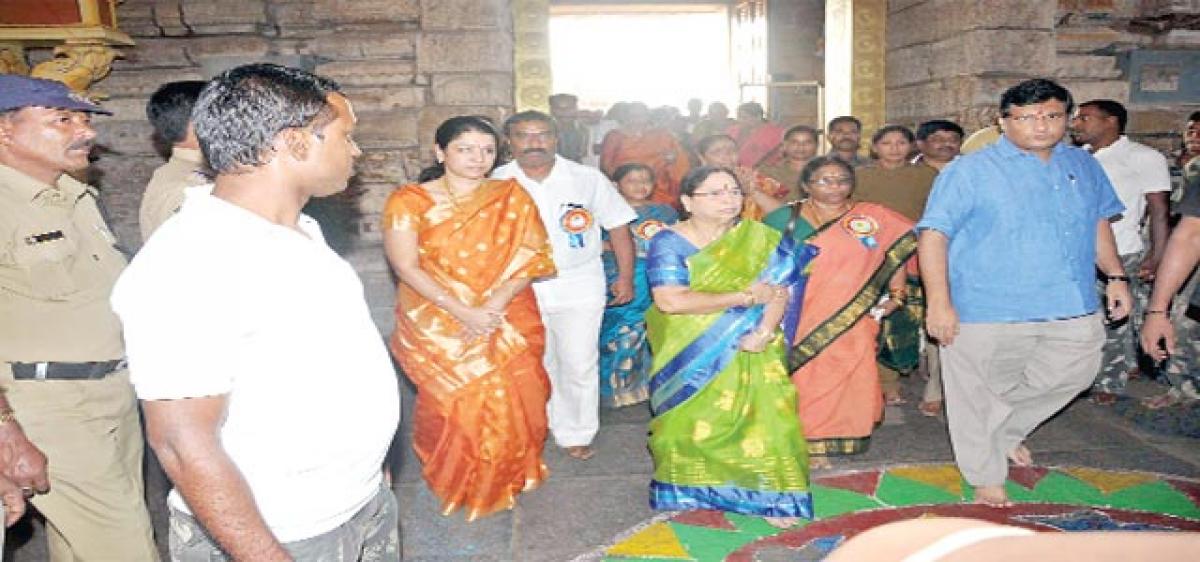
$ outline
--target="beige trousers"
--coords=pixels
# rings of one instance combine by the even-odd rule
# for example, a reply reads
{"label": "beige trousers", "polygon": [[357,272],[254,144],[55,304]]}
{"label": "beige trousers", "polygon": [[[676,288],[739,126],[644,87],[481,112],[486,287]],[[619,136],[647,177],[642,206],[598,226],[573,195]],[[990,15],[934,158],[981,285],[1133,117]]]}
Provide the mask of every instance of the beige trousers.
{"label": "beige trousers", "polygon": [[2,381],[7,389],[7,398],[27,436],[47,457],[51,490],[47,494],[35,496],[31,502],[46,518],[50,557],[53,562],[120,561],[138,562],[159,560],[143,493],[142,465],[143,439],[134,393],[126,370],[99,380],[67,381]]}
{"label": "beige trousers", "polygon": [[956,462],[965,479],[973,486],[1001,486],[1007,478],[1007,455],[1041,424],[1089,387],[1099,367],[1105,332],[1100,314],[1055,321],[988,324],[961,324],[959,334],[951,344],[940,349],[948,424]]}

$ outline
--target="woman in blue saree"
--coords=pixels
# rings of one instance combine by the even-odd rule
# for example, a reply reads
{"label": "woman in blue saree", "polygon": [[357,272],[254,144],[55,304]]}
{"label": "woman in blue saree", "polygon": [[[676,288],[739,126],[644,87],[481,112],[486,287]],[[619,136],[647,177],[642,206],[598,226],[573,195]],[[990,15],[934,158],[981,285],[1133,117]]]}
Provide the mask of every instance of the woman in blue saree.
{"label": "woman in blue saree", "polygon": [[805,281],[803,270],[815,251],[753,220],[739,220],[744,195],[732,170],[704,166],[689,172],[681,186],[681,202],[691,216],[652,238],[646,267],[656,306],[645,315],[654,356],[650,391],[652,412],[649,445],[656,464],[651,489],[651,506],[663,510],[715,509],[765,517],[773,525],[786,526],[813,515],[808,485],[807,447],[796,411],[796,395],[785,364],[785,343],[795,335],[783,332],[796,325]]}
{"label": "woman in blue saree", "polygon": [[[600,332],[599,349],[600,396],[603,404],[614,408],[640,403],[648,399],[648,377],[651,364],[651,353],[646,338],[645,314],[652,303],[645,268],[645,259],[651,238],[657,233],[678,220],[678,213],[672,206],[651,201],[656,182],[652,169],[641,163],[628,163],[618,167],[613,173],[612,178],[622,196],[638,214],[638,218],[630,224],[636,251],[633,281],[634,285],[634,298],[626,304],[606,308]],[[608,287],[616,281],[618,270],[615,257],[606,246],[603,258]]]}

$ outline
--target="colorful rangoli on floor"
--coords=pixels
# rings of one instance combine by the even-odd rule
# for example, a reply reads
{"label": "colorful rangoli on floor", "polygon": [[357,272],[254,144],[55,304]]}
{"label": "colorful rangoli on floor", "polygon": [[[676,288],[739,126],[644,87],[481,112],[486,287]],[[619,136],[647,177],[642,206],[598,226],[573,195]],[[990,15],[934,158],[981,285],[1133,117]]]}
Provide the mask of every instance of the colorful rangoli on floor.
{"label": "colorful rangoli on floor", "polygon": [[826,476],[815,479],[812,486],[816,519],[782,531],[755,517],[712,511],[695,511],[660,515],[626,533],[613,544],[582,558],[611,561],[718,561],[747,562],[774,554],[770,559],[819,560],[839,545],[860,532],[889,522],[920,517],[971,517],[1043,531],[1125,530],[1200,531],[1200,480],[1152,473],[1071,467],[1013,467],[1006,487],[1015,504],[1012,508],[996,509],[969,503],[971,493],[952,464],[902,466]]}

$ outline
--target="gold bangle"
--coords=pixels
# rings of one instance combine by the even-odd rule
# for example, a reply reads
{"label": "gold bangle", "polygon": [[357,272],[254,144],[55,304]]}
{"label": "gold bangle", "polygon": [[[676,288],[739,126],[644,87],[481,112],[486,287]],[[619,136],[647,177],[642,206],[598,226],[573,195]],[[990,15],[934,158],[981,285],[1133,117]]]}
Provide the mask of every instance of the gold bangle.
{"label": "gold bangle", "polygon": [[15,421],[16,419],[14,411],[10,409],[0,411],[0,425],[4,425]]}

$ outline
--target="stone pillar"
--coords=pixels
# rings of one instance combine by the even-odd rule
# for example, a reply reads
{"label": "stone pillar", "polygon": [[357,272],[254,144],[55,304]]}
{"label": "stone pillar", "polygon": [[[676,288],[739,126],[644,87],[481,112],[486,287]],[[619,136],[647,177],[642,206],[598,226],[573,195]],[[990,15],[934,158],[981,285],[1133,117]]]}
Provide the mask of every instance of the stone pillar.
{"label": "stone pillar", "polygon": [[864,131],[872,131],[885,122],[884,44],[888,4],[888,0],[828,0],[825,9],[825,102],[824,107],[826,119],[842,115],[854,115],[863,122]]}
{"label": "stone pillar", "polygon": [[515,99],[517,111],[534,110],[548,111],[548,97],[551,93],[552,81],[549,41],[549,0],[517,0],[512,3],[515,42],[514,51],[514,65]]}

